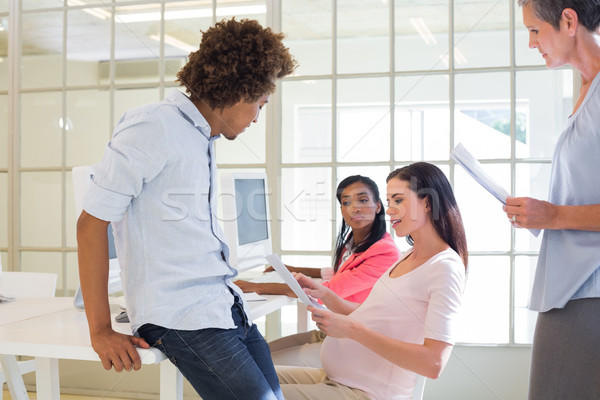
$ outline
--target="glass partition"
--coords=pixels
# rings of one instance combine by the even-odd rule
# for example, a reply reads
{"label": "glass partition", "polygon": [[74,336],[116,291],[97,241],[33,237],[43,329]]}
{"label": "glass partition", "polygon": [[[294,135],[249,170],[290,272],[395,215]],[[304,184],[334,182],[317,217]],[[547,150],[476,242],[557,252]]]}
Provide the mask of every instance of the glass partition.
{"label": "glass partition", "polygon": [[281,135],[282,147],[282,162],[287,163],[318,162],[326,162],[331,161],[332,151],[332,133],[331,80],[321,80],[288,81],[281,84],[282,100],[282,111],[281,115],[282,125]]}
{"label": "glass partition", "polygon": [[9,145],[8,136],[8,96],[0,94],[0,160],[0,169],[6,169],[8,166]]}
{"label": "glass partition", "polygon": [[282,198],[282,207],[278,219],[281,224],[281,247],[285,250],[304,250],[309,249],[330,251],[332,247],[332,209],[331,168],[284,168],[281,172],[281,182],[269,182],[272,188],[279,188]]}
{"label": "glass partition", "polygon": [[62,174],[58,172],[21,172],[21,208],[20,213],[21,235],[21,245],[35,247],[60,247],[62,243]]}
{"label": "glass partition", "polygon": [[[387,3],[380,0],[363,0],[359,2],[351,0],[337,0],[337,39],[336,43],[337,53],[337,74],[385,72],[390,70],[389,37],[390,32],[389,21],[389,9]],[[360,16],[359,21],[356,16]]]}
{"label": "glass partition", "polygon": [[508,1],[482,0],[475,2],[468,0],[454,0],[454,58],[455,68],[473,68],[506,66],[510,65],[510,14]]}
{"label": "glass partition", "polygon": [[[8,245],[8,198],[9,194],[8,185],[8,174],[3,172],[4,173],[0,173],[0,248],[6,248]],[[2,265],[6,265],[4,261]]]}
{"label": "glass partition", "polygon": [[493,73],[461,74],[456,76],[455,81],[456,98],[454,118],[454,124],[456,143],[461,143],[477,158],[491,159],[496,158],[509,158],[511,154],[511,112],[510,75],[506,72],[495,72]]}
{"label": "glass partition", "polygon": [[390,159],[390,125],[389,78],[362,78],[360,79],[346,79],[338,81],[337,130],[337,141],[338,145],[337,158],[338,162],[379,161],[385,161]]}
{"label": "glass partition", "polygon": [[532,343],[536,319],[538,313],[529,310],[529,303],[535,270],[537,263],[537,256],[519,256],[515,258],[515,281],[514,304],[514,337],[515,343],[523,344]]}
{"label": "glass partition", "polygon": [[66,118],[67,124],[66,133],[66,163],[68,167],[86,165],[100,161],[111,134],[110,129],[110,102],[108,90],[94,90],[68,91],[66,96],[67,106]]}
{"label": "glass partition", "polygon": [[3,2],[0,5],[0,92],[8,90],[8,62],[9,64],[8,55],[8,43],[9,21],[8,14],[4,12],[8,10],[8,6],[7,2]]}
{"label": "glass partition", "polygon": [[23,10],[31,10],[56,7],[60,7],[64,4],[64,0],[30,0],[22,2],[22,6]]}
{"label": "glass partition", "polygon": [[449,81],[449,77],[445,75],[424,75],[420,76],[405,76],[397,77],[395,87],[396,91],[394,112],[394,152],[396,161],[443,160],[448,159],[450,144]]}
{"label": "glass partition", "polygon": [[510,258],[498,256],[476,256],[470,255],[469,260],[468,278],[465,289],[462,308],[459,318],[459,332],[457,336],[457,341],[462,342],[483,344],[488,343],[509,343],[510,291]]}
{"label": "glass partition", "polygon": [[438,0],[423,2],[416,2],[409,0],[396,0],[394,4],[397,11],[394,16],[395,20],[395,70],[400,71],[423,70],[421,71],[444,70],[449,68],[448,60],[449,48],[449,9],[447,1]]}
{"label": "glass partition", "polygon": [[517,141],[516,154],[518,158],[551,158],[554,151],[554,146],[573,110],[573,74],[571,69],[560,69],[556,70],[530,71],[520,71],[516,73],[516,91],[517,105],[516,136]]}
{"label": "glass partition", "polygon": [[67,131],[72,127],[71,121],[63,116],[62,98],[62,92],[54,92],[24,93],[21,96],[21,166],[26,167],[58,167],[62,165],[63,145],[62,147],[63,129]]}
{"label": "glass partition", "polygon": [[26,89],[36,88],[40,89],[45,88],[62,87],[63,83],[63,19],[64,13],[60,11],[49,11],[22,15],[22,42],[21,49],[22,53],[21,66],[21,88]]}
{"label": "glass partition", "polygon": [[64,274],[62,264],[63,264],[61,252],[34,251],[21,251],[21,271],[28,272],[44,272],[57,274],[56,291],[60,293],[63,289],[63,278]]}
{"label": "glass partition", "polygon": [[65,172],[65,188],[66,192],[65,203],[66,210],[65,215],[66,246],[72,248],[77,248],[76,230],[76,226],[79,215],[76,215],[75,199],[71,172]]}
{"label": "glass partition", "polygon": [[[113,114],[114,118],[114,125],[116,125],[123,116],[127,110],[149,103],[160,101],[159,94],[159,90],[156,88],[143,88],[139,89],[135,88],[129,89],[119,89],[114,92],[114,110]],[[111,132],[109,137],[112,136],[112,132]]]}
{"label": "glass partition", "polygon": [[[108,70],[101,68],[101,61],[110,60],[111,52],[111,26],[110,13],[102,8],[86,8],[80,9],[68,10],[67,17],[66,58],[67,56],[66,73],[67,86],[86,85],[95,85],[108,82]],[[94,26],[93,30],[88,26]]]}
{"label": "glass partition", "polygon": [[70,252],[66,254],[66,287],[63,289],[67,296],[74,296],[76,291],[79,287],[79,272],[78,267],[77,252]]}
{"label": "glass partition", "polygon": [[301,1],[284,1],[282,5],[282,30],[286,35],[285,42],[299,64],[295,74],[300,76],[311,75],[330,74],[332,70],[332,13],[330,0],[305,0]]}
{"label": "glass partition", "polygon": [[[456,199],[460,208],[466,233],[469,252],[486,251],[509,251],[511,246],[510,224],[501,208],[502,204],[464,171],[461,167],[456,167],[454,178],[454,187]],[[496,164],[487,163],[482,166],[492,179],[505,188],[510,188],[511,175],[510,164],[506,163]]]}

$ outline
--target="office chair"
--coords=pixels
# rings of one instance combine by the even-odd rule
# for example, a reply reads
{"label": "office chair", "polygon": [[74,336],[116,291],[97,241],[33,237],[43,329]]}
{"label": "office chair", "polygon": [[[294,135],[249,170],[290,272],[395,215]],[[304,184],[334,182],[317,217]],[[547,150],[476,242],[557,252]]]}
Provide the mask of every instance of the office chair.
{"label": "office chair", "polygon": [[0,293],[5,294],[12,295],[16,297],[54,297],[56,288],[57,274],[53,273],[31,272],[0,272]]}
{"label": "office chair", "polygon": [[[0,293],[13,296],[18,300],[19,297],[55,297],[57,274],[53,273],[21,272],[2,272],[0,268]],[[6,356],[10,364],[16,364],[21,375],[35,371],[35,360],[31,360],[17,361],[16,356]],[[4,383],[7,379],[0,366],[0,389]],[[3,394],[2,389],[0,392],[0,400],[2,400]]]}

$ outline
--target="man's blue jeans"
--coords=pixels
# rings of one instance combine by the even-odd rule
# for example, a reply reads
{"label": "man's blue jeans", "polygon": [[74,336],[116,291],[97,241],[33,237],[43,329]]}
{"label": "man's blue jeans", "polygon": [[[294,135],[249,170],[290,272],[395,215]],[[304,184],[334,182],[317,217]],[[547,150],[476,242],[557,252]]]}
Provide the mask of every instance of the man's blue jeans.
{"label": "man's blue jeans", "polygon": [[283,396],[271,358],[269,347],[255,325],[249,325],[241,306],[236,300],[231,310],[236,329],[223,329],[211,328],[193,331],[167,329],[153,324],[146,324],[138,329],[138,334],[152,346],[161,350],[180,371],[204,400],[239,400],[283,400]]}

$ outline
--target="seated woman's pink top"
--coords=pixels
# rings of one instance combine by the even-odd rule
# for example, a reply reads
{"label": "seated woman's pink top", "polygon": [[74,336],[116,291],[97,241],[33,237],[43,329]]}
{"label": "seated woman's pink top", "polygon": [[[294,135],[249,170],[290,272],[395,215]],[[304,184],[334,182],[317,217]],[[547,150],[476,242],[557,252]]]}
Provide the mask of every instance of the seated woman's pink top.
{"label": "seated woman's pink top", "polygon": [[[458,331],[458,319],[465,282],[465,267],[459,255],[453,250],[449,248],[437,254],[415,269],[401,276],[392,278],[390,274],[393,268],[389,268],[390,273],[385,272],[375,285],[369,297],[348,316],[354,320],[391,339],[416,344],[423,344],[426,338],[450,344],[454,344]],[[323,368],[329,380],[366,392],[370,398],[380,400],[405,400],[412,399],[416,380],[416,373],[396,365],[352,339],[327,336],[322,345],[320,356]]]}
{"label": "seated woman's pink top", "polygon": [[323,285],[329,288],[342,298],[352,302],[362,303],[369,294],[374,284],[381,276],[392,265],[399,260],[401,254],[390,234],[386,232],[383,237],[372,245],[365,252],[352,254],[339,268],[332,278],[328,281],[323,282]]}

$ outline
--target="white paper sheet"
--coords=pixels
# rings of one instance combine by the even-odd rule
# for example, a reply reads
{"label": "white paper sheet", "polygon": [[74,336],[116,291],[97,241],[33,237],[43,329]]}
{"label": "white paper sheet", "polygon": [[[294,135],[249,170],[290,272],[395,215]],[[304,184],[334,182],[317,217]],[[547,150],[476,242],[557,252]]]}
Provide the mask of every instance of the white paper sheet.
{"label": "white paper sheet", "polygon": [[[506,198],[510,196],[508,192],[501,186],[494,181],[484,170],[481,165],[466,149],[460,142],[454,149],[451,154],[451,157],[460,165],[464,168],[469,175],[473,178],[490,193],[499,200],[502,204],[506,204]],[[540,231],[539,229],[528,229],[536,238],[539,235]]]}
{"label": "white paper sheet", "polygon": [[302,302],[306,305],[311,305],[318,308],[324,309],[325,307],[312,298],[306,294],[294,277],[288,270],[280,259],[277,255],[269,255],[265,257],[284,281],[293,291]]}

